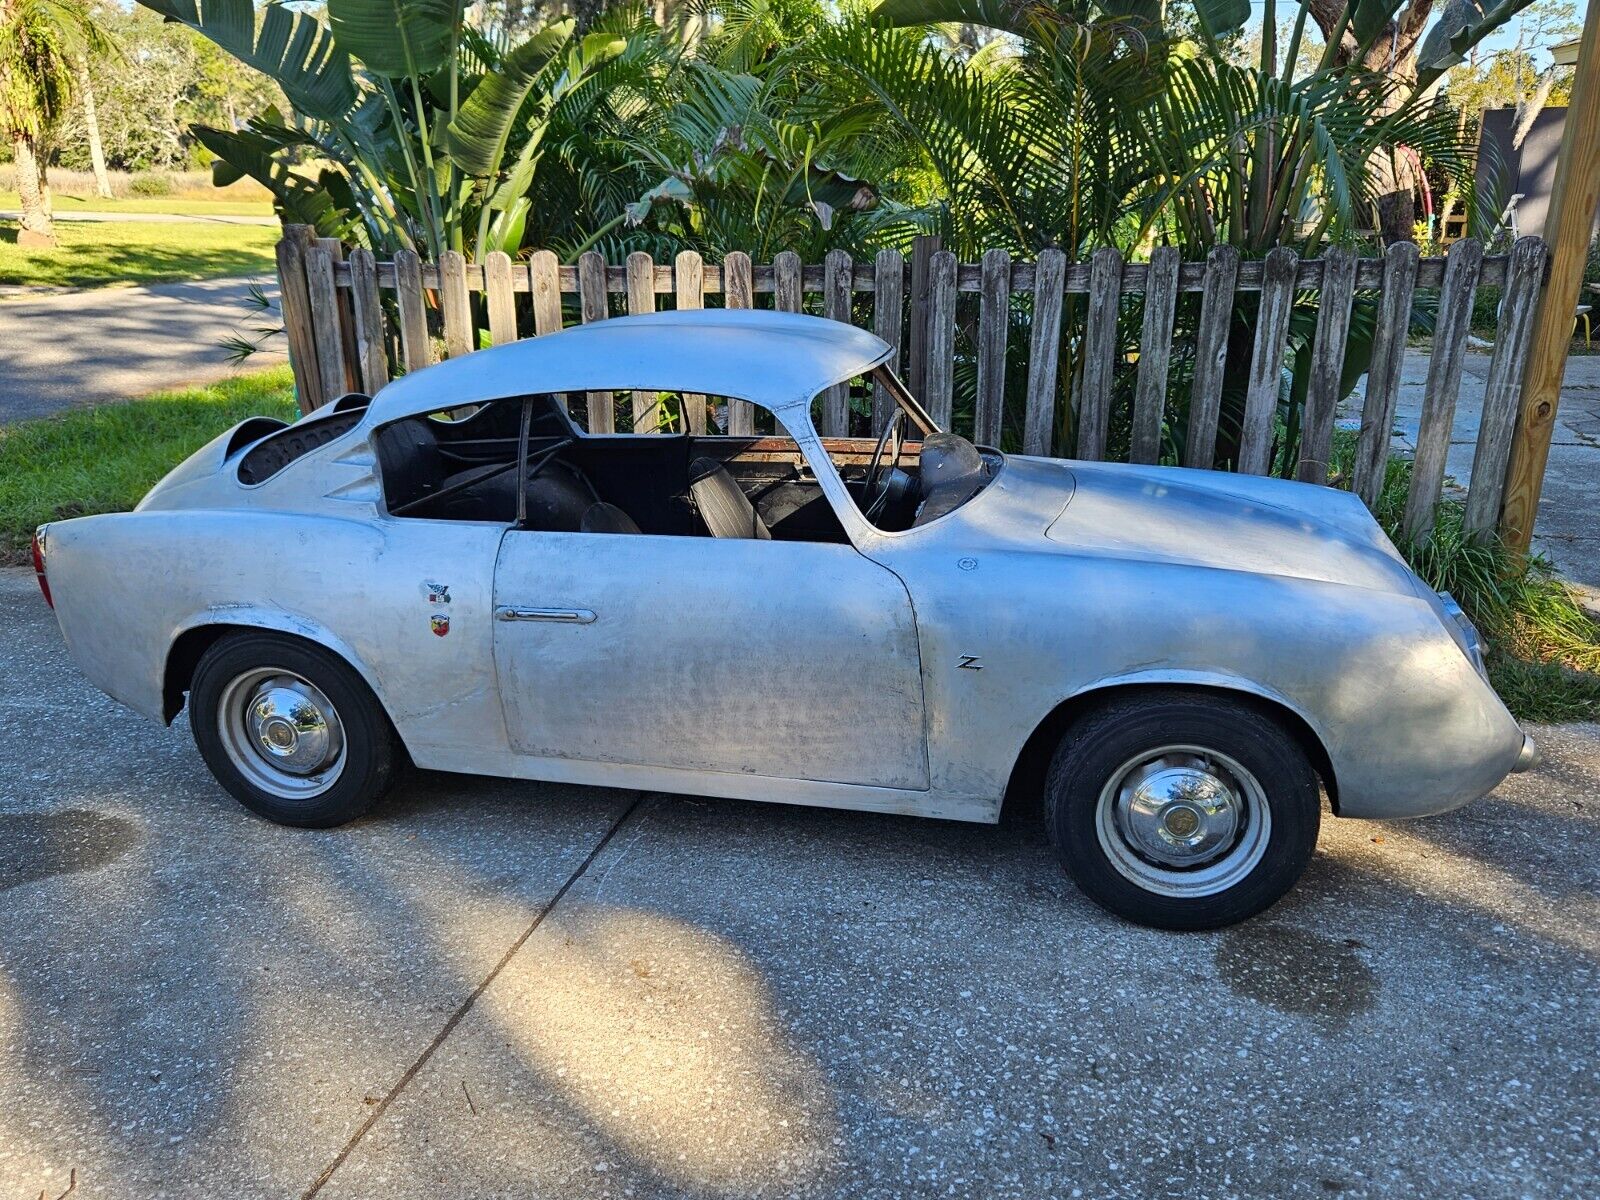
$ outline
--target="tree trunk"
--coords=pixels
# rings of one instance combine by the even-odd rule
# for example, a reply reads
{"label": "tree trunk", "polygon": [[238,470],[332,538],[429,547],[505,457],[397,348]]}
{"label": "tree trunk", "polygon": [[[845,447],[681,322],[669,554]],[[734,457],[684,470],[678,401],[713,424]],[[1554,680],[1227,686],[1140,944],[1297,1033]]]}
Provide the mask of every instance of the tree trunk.
{"label": "tree trunk", "polygon": [[78,84],[82,96],[87,137],[97,193],[101,198],[111,199],[113,194],[107,170],[97,113],[95,98],[86,58],[80,56],[76,65]]}
{"label": "tree trunk", "polygon": [[41,164],[37,152],[37,141],[28,135],[18,135],[12,140],[21,211],[21,219],[17,245],[25,247],[55,247],[56,239],[48,205],[48,193]]}
{"label": "tree trunk", "polygon": [[[1389,80],[1395,86],[1381,112],[1386,116],[1411,98],[1418,80],[1417,48],[1432,11],[1433,0],[1410,0],[1382,34],[1376,37],[1361,58],[1362,67]],[[1377,193],[1379,232],[1385,245],[1413,239],[1417,213],[1415,195],[1419,182],[1413,156],[1394,146],[1376,149],[1369,163]],[[1346,9],[1343,0],[1311,0],[1310,13],[1327,38]],[[1335,58],[1342,64],[1352,61],[1361,48],[1347,27]]]}

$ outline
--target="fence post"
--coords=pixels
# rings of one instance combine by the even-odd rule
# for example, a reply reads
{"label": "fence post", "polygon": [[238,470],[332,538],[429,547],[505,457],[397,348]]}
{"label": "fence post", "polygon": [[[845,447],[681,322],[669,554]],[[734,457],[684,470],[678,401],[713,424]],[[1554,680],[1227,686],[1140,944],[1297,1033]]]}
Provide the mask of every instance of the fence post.
{"label": "fence post", "polygon": [[347,374],[343,325],[333,271],[333,253],[323,240],[316,240],[304,250],[305,275],[311,325],[323,404],[346,392]]}
{"label": "fence post", "polygon": [[1024,417],[1023,454],[1046,455],[1051,451],[1054,433],[1065,278],[1067,265],[1065,253],[1055,247],[1040,251],[1035,267],[1034,298],[1030,335],[1030,354]]}
{"label": "fence post", "polygon": [[1474,452],[1464,524],[1466,530],[1475,540],[1492,531],[1500,513],[1523,378],[1547,257],[1545,243],[1538,237],[1521,237],[1513,247],[1507,269],[1493,354],[1487,374],[1477,444]]}
{"label": "fence post", "polygon": [[276,248],[280,303],[298,404],[302,413],[310,412],[325,402],[317,360],[305,270],[305,252],[315,239],[311,227],[303,225],[286,225]]}
{"label": "fence post", "polygon": [[361,375],[361,386],[370,396],[388,382],[387,341],[385,320],[380,298],[376,263],[372,251],[360,246],[350,254],[352,287],[351,294],[357,346],[357,360]]}
{"label": "fence post", "polygon": [[974,439],[977,443],[998,448],[1001,442],[1004,409],[1006,353],[1009,324],[1011,257],[1004,249],[990,249],[981,259],[980,310],[978,338],[977,389]]}
{"label": "fence post", "polygon": [[1402,534],[1411,539],[1427,539],[1432,533],[1435,511],[1441,492],[1463,367],[1473,299],[1481,267],[1482,247],[1475,239],[1468,238],[1455,242],[1449,249],[1447,266],[1440,294],[1410,485],[1402,523]]}
{"label": "fence post", "polygon": [[1078,413],[1077,456],[1085,460],[1097,461],[1105,458],[1115,359],[1118,347],[1118,323],[1123,257],[1114,247],[1100,247],[1091,256],[1090,286],[1083,356],[1083,381]]}
{"label": "fence post", "polygon": [[956,257],[953,252],[940,250],[931,256],[928,265],[928,291],[924,332],[924,406],[927,412],[943,430],[951,426],[953,399],[954,339],[958,274]]}
{"label": "fence post", "polygon": [[913,240],[910,288],[909,342],[905,356],[906,382],[912,394],[921,399],[927,387],[927,343],[929,324],[931,265],[932,257],[942,249],[942,239],[936,235],[918,235]]}
{"label": "fence post", "polygon": [[[899,251],[887,249],[877,252],[874,264],[874,334],[891,346],[891,354],[885,364],[892,371],[898,370],[901,351],[903,310],[904,260]],[[872,431],[874,436],[881,435],[896,408],[893,398],[881,386],[873,385]]]}
{"label": "fence post", "polygon": [[1552,255],[1551,271],[1535,322],[1506,483],[1500,526],[1503,542],[1515,551],[1525,553],[1530,546],[1571,338],[1573,318],[1600,194],[1600,3],[1588,3],[1572,92],[1568,106],[1547,225]]}
{"label": "fence post", "polygon": [[[854,264],[848,252],[836,249],[825,255],[824,314],[830,319],[850,325]],[[823,436],[848,437],[850,433],[849,410],[849,380],[828,387],[823,396],[819,431]]]}
{"label": "fence post", "polygon": [[[723,286],[725,307],[729,309],[751,309],[754,303],[753,267],[748,253],[735,251],[727,255],[723,263]],[[749,401],[728,398],[727,433],[732,436],[753,436],[755,432],[755,408]]]}

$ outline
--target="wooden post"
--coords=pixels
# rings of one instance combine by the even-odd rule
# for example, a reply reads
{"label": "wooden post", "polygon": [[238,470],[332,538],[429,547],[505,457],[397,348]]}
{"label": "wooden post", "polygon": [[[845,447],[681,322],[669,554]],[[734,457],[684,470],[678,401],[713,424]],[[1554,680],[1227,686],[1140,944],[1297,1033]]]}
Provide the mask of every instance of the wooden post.
{"label": "wooden post", "polygon": [[[733,251],[723,261],[723,285],[725,307],[729,309],[750,309],[754,307],[753,265],[748,254],[742,251]],[[732,436],[753,436],[755,432],[755,407],[746,400],[730,398],[728,402],[727,433]]]}
{"label": "wooden post", "polygon": [[1560,390],[1573,331],[1574,313],[1600,198],[1600,3],[1590,2],[1587,11],[1545,233],[1551,249],[1551,273],[1539,306],[1525,371],[1500,520],[1501,538],[1510,549],[1525,554],[1530,544],[1560,396]]}
{"label": "wooden post", "polygon": [[287,225],[276,249],[280,291],[280,304],[296,391],[298,405],[302,413],[308,413],[325,402],[317,359],[305,270],[305,252],[315,238],[310,225]]}

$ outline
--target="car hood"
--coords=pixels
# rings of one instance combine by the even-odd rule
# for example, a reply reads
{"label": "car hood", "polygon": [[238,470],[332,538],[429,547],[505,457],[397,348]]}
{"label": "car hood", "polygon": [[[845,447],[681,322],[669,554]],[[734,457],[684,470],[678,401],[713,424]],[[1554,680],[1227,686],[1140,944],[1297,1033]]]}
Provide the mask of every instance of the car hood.
{"label": "car hood", "polygon": [[[1417,596],[1422,585],[1357,497],[1333,488],[1253,476],[1179,468],[1008,457],[1006,467],[989,492],[997,508],[1015,508],[1016,524],[1039,528],[1037,514],[1048,509],[1058,514],[1044,525],[1044,539],[1065,552],[1315,580]],[[1009,524],[991,510],[985,525]]]}

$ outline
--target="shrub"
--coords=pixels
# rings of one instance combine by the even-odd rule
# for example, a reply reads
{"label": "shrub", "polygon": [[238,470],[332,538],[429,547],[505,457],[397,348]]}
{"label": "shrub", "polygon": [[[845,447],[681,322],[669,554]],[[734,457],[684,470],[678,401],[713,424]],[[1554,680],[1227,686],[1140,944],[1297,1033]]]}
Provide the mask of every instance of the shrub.
{"label": "shrub", "polygon": [[133,195],[145,197],[163,197],[172,195],[175,189],[174,180],[167,174],[155,172],[135,174],[130,182],[129,189]]}

